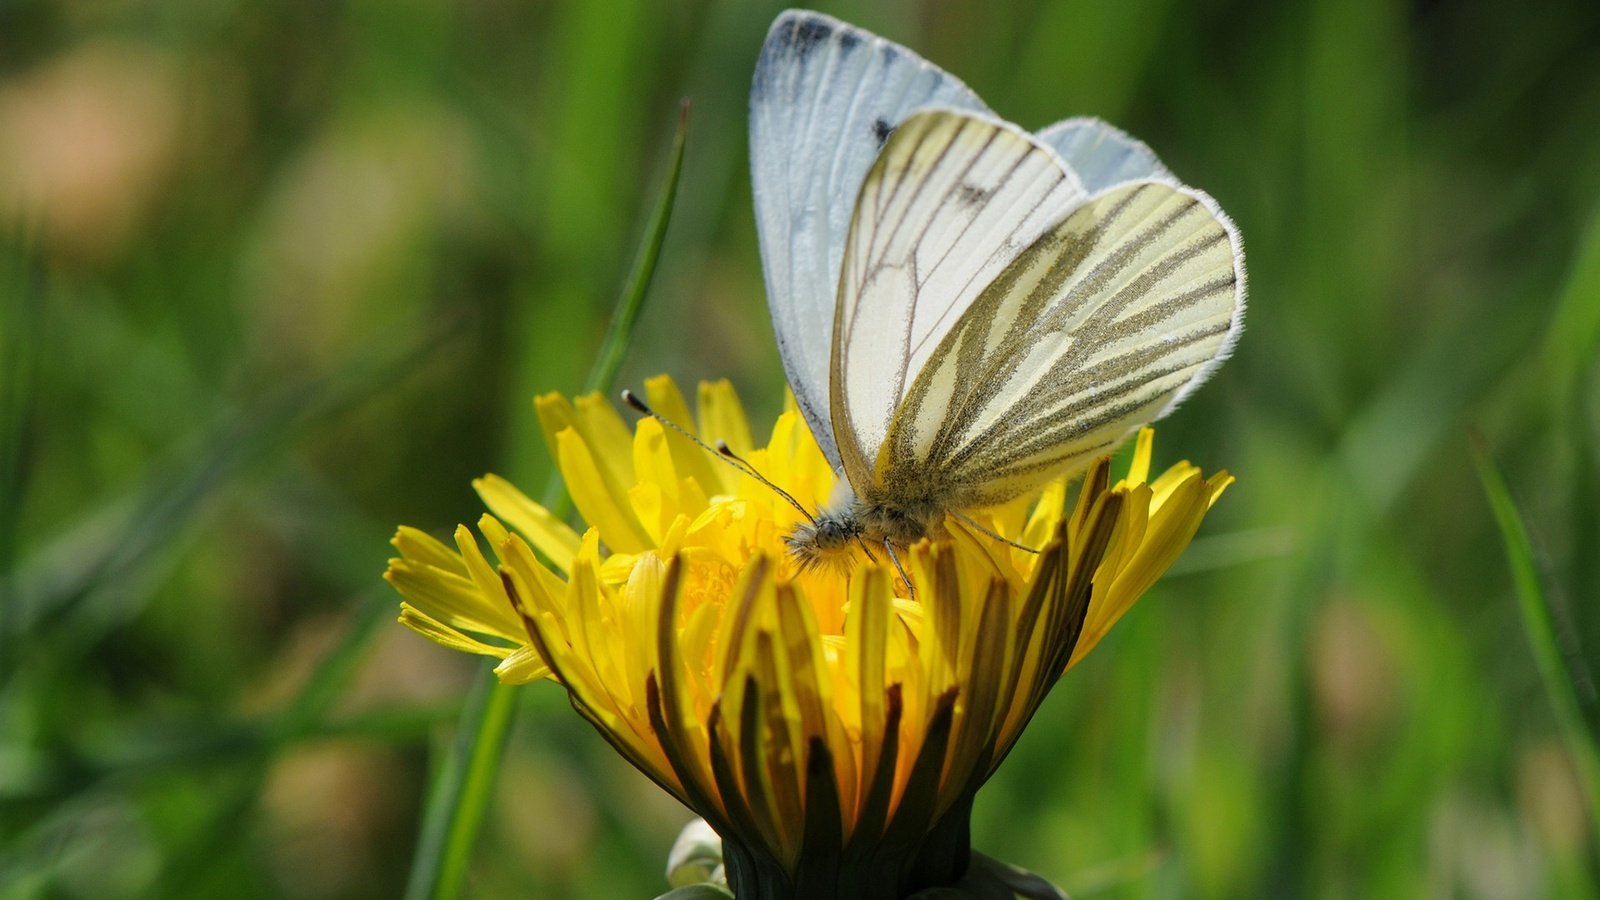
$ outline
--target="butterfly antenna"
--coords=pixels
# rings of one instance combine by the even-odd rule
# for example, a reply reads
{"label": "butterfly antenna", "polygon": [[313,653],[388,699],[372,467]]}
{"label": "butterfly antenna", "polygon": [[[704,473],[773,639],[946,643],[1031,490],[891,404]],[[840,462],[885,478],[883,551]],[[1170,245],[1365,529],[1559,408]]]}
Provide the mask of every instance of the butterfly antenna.
{"label": "butterfly antenna", "polygon": [[727,444],[724,440],[719,439],[715,446],[717,454],[778,494],[813,524],[817,523],[815,517],[795,498],[785,490],[761,474],[752,464],[738,456]]}
{"label": "butterfly antenna", "polygon": [[959,512],[951,511],[952,516],[971,528],[997,541],[1023,551],[1038,555],[1039,550],[1008,539],[1000,535],[963,514]]}
{"label": "butterfly antenna", "polygon": [[724,441],[719,439],[715,446],[708,444],[690,431],[656,412],[629,389],[624,389],[621,396],[625,404],[642,414],[647,416],[672,429],[701,448],[715,455],[772,490],[785,500],[812,524],[816,523],[815,517],[789,493],[763,475],[751,464],[737,455]]}

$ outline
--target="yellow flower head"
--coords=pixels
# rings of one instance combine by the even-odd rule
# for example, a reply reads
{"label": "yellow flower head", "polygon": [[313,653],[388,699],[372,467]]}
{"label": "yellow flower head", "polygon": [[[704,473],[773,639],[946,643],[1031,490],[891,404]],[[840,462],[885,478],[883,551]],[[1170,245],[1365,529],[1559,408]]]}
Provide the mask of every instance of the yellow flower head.
{"label": "yellow flower head", "polygon": [[[946,536],[901,553],[911,591],[892,568],[862,558],[850,569],[802,568],[785,551],[784,539],[803,516],[775,493],[648,417],[633,429],[597,394],[570,401],[552,393],[536,400],[542,428],[587,531],[580,534],[508,483],[491,475],[474,483],[491,512],[477,523],[497,562],[492,563],[469,528],[458,527],[453,549],[415,529],[401,528],[387,578],[404,597],[400,622],[447,647],[499,657],[498,677],[511,684],[549,677],[566,687],[574,705],[630,762],[708,821],[723,838],[730,883],[741,896],[899,897],[923,887],[953,883],[966,867],[970,804],[1061,674],[1085,655],[1187,546],[1211,504],[1233,479],[1180,463],[1150,479],[1152,430],[1140,431],[1129,472],[1113,485],[1106,458],[1091,466],[1070,504],[1065,483],[975,518],[998,535],[1040,552],[1010,546],[952,520]],[[756,446],[734,390],[722,382],[700,386],[697,431],[708,440],[721,440],[812,510],[827,500],[836,478],[795,410],[780,415],[765,446]],[[686,401],[669,378],[647,383],[648,402],[662,416],[689,425]]]}

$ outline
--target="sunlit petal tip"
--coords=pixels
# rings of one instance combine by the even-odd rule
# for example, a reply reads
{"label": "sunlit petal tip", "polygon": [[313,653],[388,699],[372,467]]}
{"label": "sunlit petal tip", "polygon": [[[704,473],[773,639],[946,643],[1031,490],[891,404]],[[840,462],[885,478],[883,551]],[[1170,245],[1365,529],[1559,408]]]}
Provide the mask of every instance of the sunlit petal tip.
{"label": "sunlit petal tip", "polygon": [[1236,478],[1229,470],[1223,469],[1210,476],[1207,480],[1209,491],[1207,503],[1208,507],[1215,504],[1224,492],[1236,482]]}
{"label": "sunlit petal tip", "polygon": [[459,561],[447,545],[423,531],[402,525],[391,540],[391,544],[398,550],[404,559],[420,564],[432,565],[449,571],[459,567]]}
{"label": "sunlit petal tip", "polygon": [[511,685],[528,683],[553,676],[552,671],[531,645],[524,645],[506,656],[494,669],[495,675],[501,683]]}
{"label": "sunlit petal tip", "polygon": [[1154,428],[1144,427],[1138,431],[1128,474],[1124,480],[1130,483],[1140,483],[1148,480],[1153,452],[1154,434]]}

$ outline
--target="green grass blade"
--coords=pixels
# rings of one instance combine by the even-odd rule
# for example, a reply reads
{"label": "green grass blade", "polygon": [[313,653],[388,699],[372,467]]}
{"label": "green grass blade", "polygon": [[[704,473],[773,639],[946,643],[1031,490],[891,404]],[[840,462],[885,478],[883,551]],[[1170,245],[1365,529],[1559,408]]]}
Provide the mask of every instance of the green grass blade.
{"label": "green grass blade", "polygon": [[[460,896],[476,838],[492,798],[493,788],[514,716],[516,689],[500,685],[490,670],[483,669],[458,725],[456,741],[430,792],[406,893],[407,900],[446,900]],[[659,258],[675,200],[684,157],[688,105],[684,104],[673,139],[666,178],[633,265],[624,284],[601,347],[586,384],[586,391],[609,389],[628,346]],[[558,478],[553,475],[544,497],[553,510],[563,495]]]}
{"label": "green grass blade", "polygon": [[1600,757],[1593,732],[1585,725],[1577,686],[1586,681],[1566,654],[1562,651],[1551,606],[1542,584],[1531,537],[1503,475],[1483,447],[1474,440],[1472,453],[1484,490],[1501,533],[1518,600],[1519,610],[1536,664],[1565,742],[1582,779],[1591,818],[1600,823]]}
{"label": "green grass blade", "polygon": [[28,481],[28,461],[32,420],[36,417],[38,396],[33,384],[40,361],[36,348],[40,346],[39,325],[43,300],[42,267],[37,259],[21,254],[0,261],[0,682],[4,682],[4,665],[17,657],[13,648],[20,640],[11,618],[18,614],[13,571],[21,519],[23,497]]}
{"label": "green grass blade", "polygon": [[645,237],[635,257],[617,304],[609,323],[600,351],[585,383],[585,392],[609,389],[620,367],[659,260],[669,221],[674,207],[684,154],[689,103],[686,99],[680,108],[680,115],[671,150],[666,181],[652,213]]}
{"label": "green grass blade", "polygon": [[1541,380],[1553,411],[1558,416],[1569,414],[1584,376],[1591,366],[1600,343],[1600,303],[1595,302],[1596,291],[1600,291],[1600,211],[1597,211],[1578,243],[1572,266],[1555,307],[1555,312],[1541,356],[1545,377]]}

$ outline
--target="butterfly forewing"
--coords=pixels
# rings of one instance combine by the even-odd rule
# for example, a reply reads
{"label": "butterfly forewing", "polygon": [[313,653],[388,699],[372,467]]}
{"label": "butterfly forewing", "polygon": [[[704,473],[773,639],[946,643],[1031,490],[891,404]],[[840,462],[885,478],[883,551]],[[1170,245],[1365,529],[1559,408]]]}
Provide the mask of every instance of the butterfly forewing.
{"label": "butterfly forewing", "polygon": [[758,61],[750,97],[750,138],[754,201],[772,319],[786,373],[799,406],[825,454],[838,466],[829,416],[829,364],[837,290],[846,237],[860,184],[893,130],[913,110],[930,104],[980,110],[984,105],[964,84],[902,47],[821,14],[789,10],[771,28]]}
{"label": "butterfly forewing", "polygon": [[858,488],[870,481],[874,460],[909,387],[971,305],[1018,254],[1084,197],[1076,178],[1049,149],[1015,127],[979,113],[934,108],[913,114],[892,135],[861,187],[845,251],[833,337],[831,388],[832,427],[847,475]]}
{"label": "butterfly forewing", "polygon": [[1134,429],[1162,415],[1202,380],[1227,351],[1239,328],[1243,294],[1242,259],[1233,227],[1205,194],[1167,182],[1136,182],[1118,186],[1085,203],[1027,247],[982,293],[943,340],[907,392],[877,460],[880,491],[891,495],[913,492],[941,497],[957,508],[999,503],[1111,450]]}

